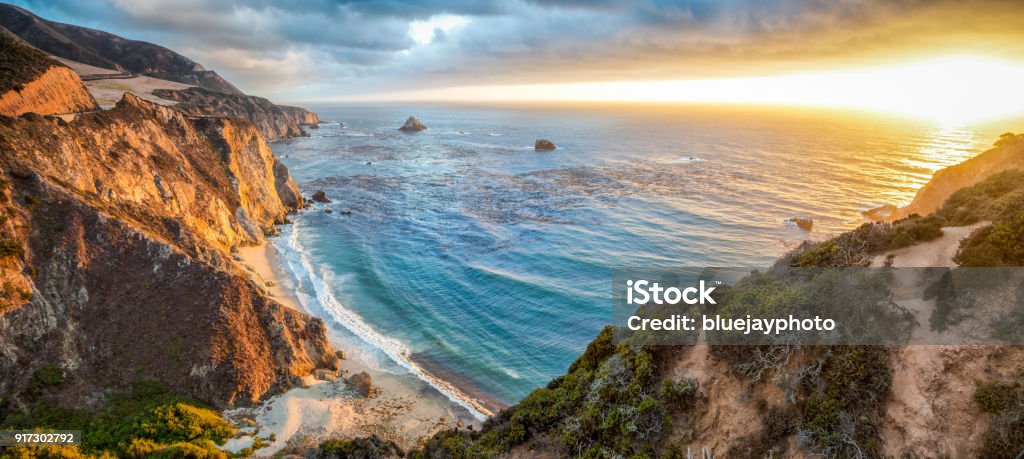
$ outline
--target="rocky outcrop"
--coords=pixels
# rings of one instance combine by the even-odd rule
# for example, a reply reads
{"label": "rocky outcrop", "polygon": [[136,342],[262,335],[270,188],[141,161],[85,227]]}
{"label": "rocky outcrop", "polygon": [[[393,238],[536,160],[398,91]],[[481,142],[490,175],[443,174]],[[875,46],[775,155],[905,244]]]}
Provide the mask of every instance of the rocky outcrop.
{"label": "rocky outcrop", "polygon": [[325,191],[319,190],[314,193],[310,199],[317,202],[324,203],[329,203],[332,201],[326,196]]}
{"label": "rocky outcrop", "polygon": [[1007,170],[1024,167],[1024,136],[1008,133],[1002,135],[993,148],[961,163],[937,171],[929,181],[918,191],[913,200],[907,207],[898,208],[888,205],[864,212],[866,217],[878,220],[897,220],[914,214],[927,215],[939,209],[950,196],[958,190],[978,183],[996,174]]}
{"label": "rocky outcrop", "polygon": [[557,148],[555,144],[549,140],[543,138],[535,140],[535,150],[541,151],[548,150],[554,150]]}
{"label": "rocky outcrop", "polygon": [[158,89],[153,91],[154,95],[169,100],[179,102],[174,108],[185,113],[196,116],[241,117],[248,120],[257,127],[264,136],[270,140],[291,138],[306,135],[301,126],[305,124],[319,123],[318,115],[302,108],[276,105],[264,98],[253,96],[224,94],[200,88],[190,88],[185,90]]}
{"label": "rocky outcrop", "polygon": [[399,130],[405,132],[418,132],[423,131],[428,128],[416,118],[411,115],[399,129]]}
{"label": "rocky outcrop", "polygon": [[301,125],[309,125],[315,128],[321,121],[317,114],[301,107],[278,105],[276,107],[287,115],[288,118]]}
{"label": "rocky outcrop", "polygon": [[0,117],[0,166],[4,172],[0,202],[7,217],[0,224],[0,238],[7,249],[0,258],[0,277],[14,281],[4,289],[0,312],[0,374],[14,375],[0,379],[0,397],[25,407],[24,390],[33,371],[44,366],[57,366],[67,375],[59,397],[68,404],[77,404],[103,390],[139,380],[160,380],[175,391],[192,395],[220,407],[251,403],[290,386],[319,367],[337,371],[338,360],[326,337],[322,321],[276,303],[229,255],[234,246],[258,243],[303,202],[285,167],[277,161],[255,126],[243,119],[198,118],[127,95],[111,110],[81,115],[71,123],[38,116]]}
{"label": "rocky outcrop", "polygon": [[18,116],[25,113],[52,114],[79,112],[97,108],[97,104],[77,75],[69,68],[49,58],[43,53],[27,45],[17,38],[5,31],[0,30],[0,45],[3,62],[9,64],[0,70],[0,114],[11,116]]}
{"label": "rocky outcrop", "polygon": [[347,383],[355,389],[357,393],[365,397],[372,397],[376,392],[376,388],[373,386],[371,376],[365,372],[361,372],[351,376],[347,379]]}
{"label": "rocky outcrop", "polygon": [[98,67],[145,75],[161,79],[199,86],[214,91],[233,94],[243,93],[213,71],[204,69],[201,65],[184,56],[161,46],[146,42],[126,39],[106,32],[73,25],[54,22],[41,18],[26,10],[9,4],[0,4],[0,25],[18,36],[36,48],[56,56]]}

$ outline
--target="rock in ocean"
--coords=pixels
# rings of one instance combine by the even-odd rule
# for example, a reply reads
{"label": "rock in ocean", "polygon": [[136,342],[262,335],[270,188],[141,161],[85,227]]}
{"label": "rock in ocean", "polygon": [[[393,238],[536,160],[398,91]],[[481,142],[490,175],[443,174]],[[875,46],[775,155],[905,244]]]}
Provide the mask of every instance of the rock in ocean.
{"label": "rock in ocean", "polygon": [[427,129],[427,126],[421,123],[418,119],[411,115],[399,130],[405,132],[419,132]]}
{"label": "rock in ocean", "polygon": [[555,144],[549,140],[541,138],[535,141],[535,150],[539,151],[550,150],[554,150],[557,148]]}

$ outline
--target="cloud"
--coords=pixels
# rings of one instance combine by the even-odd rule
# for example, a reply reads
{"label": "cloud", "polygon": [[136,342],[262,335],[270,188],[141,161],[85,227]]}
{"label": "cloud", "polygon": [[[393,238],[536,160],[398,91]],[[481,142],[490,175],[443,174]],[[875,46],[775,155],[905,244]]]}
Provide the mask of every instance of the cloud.
{"label": "cloud", "polygon": [[166,45],[220,72],[248,92],[307,100],[323,98],[316,91],[338,95],[486,83],[495,84],[682,78],[768,74],[814,68],[883,62],[927,51],[980,51],[1024,58],[1024,7],[1012,1],[993,0],[967,4],[950,0],[779,0],[768,2],[756,0],[614,0],[406,1],[312,0],[300,3],[281,0],[25,0],[18,3],[49,19],[85,25]]}

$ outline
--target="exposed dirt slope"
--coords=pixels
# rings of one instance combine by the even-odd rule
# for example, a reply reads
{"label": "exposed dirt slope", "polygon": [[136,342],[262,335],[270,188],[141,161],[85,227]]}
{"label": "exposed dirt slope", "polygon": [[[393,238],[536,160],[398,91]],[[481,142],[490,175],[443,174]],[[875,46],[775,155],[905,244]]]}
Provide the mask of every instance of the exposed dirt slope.
{"label": "exposed dirt slope", "polygon": [[0,115],[16,116],[30,112],[46,114],[77,112],[96,108],[96,103],[83,84],[71,69],[49,58],[43,53],[31,47],[6,31],[0,28],[0,62],[6,63],[0,69]]}

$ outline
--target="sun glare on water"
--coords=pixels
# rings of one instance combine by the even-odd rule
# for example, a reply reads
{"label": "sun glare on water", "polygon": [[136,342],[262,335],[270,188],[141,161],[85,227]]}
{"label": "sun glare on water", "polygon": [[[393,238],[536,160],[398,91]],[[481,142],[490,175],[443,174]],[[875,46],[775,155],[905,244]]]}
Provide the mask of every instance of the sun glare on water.
{"label": "sun glare on water", "polygon": [[596,82],[462,87],[398,94],[399,98],[410,99],[521,101],[567,101],[755,104],[863,109],[924,118],[946,125],[985,121],[1024,113],[1024,92],[1020,89],[1024,78],[1024,64],[984,57],[959,55],[921,60],[900,65],[775,76],[688,80]]}

